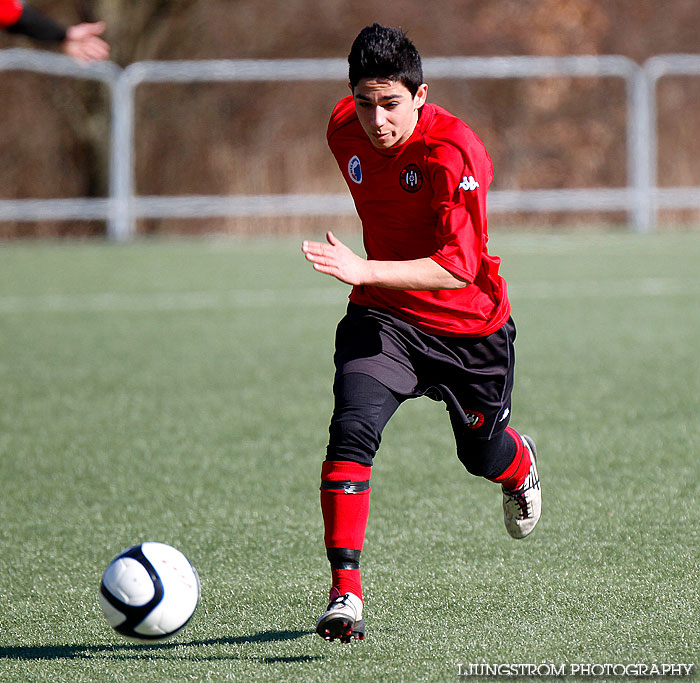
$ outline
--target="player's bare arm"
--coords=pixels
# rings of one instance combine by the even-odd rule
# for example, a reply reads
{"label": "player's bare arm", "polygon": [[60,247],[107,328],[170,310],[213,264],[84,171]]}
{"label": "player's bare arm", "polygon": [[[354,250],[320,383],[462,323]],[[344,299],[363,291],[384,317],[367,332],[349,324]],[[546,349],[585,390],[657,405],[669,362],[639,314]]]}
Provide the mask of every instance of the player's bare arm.
{"label": "player's bare arm", "polygon": [[332,232],[327,232],[327,243],[311,241],[303,241],[301,250],[317,271],[330,275],[347,284],[354,285],[371,285],[390,289],[409,290],[430,290],[459,289],[469,285],[466,281],[456,277],[429,257],[403,261],[390,261],[368,260],[359,256],[336,237]]}

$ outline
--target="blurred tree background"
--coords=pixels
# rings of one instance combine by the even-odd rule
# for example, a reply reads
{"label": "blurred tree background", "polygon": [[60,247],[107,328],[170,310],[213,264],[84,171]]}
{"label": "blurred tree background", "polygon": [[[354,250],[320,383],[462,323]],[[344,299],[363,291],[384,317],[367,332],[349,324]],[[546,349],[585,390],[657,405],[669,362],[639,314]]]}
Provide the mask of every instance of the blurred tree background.
{"label": "blurred tree background", "polygon": [[[639,63],[658,53],[700,53],[700,3],[695,0],[450,0],[426,4],[425,0],[285,0],[33,0],[34,5],[65,24],[105,19],[113,60],[122,67],[139,60],[345,57],[358,30],[375,21],[405,29],[424,56],[469,56],[603,54],[625,55]],[[139,194],[245,194],[299,192],[344,192],[344,186],[325,144],[325,125],[334,102],[348,91],[345,83],[299,83],[271,84],[141,85],[136,102],[136,187]],[[625,183],[625,91],[619,79],[538,79],[433,81],[426,72],[431,98],[466,120],[485,142],[497,168],[493,188],[619,187]],[[108,117],[107,94],[100,85],[27,73],[5,72],[0,79],[2,122],[0,129],[0,198],[104,197],[107,191]],[[700,185],[700,79],[673,77],[659,83],[660,185]],[[141,233],[218,232],[297,229],[301,220],[248,221],[221,219],[201,221],[141,221]],[[103,233],[104,224],[0,223],[0,237]],[[546,225],[624,220],[624,215],[497,216],[498,224]],[[0,47],[43,47],[20,37],[0,34]],[[698,221],[700,212],[665,212],[666,221]]]}

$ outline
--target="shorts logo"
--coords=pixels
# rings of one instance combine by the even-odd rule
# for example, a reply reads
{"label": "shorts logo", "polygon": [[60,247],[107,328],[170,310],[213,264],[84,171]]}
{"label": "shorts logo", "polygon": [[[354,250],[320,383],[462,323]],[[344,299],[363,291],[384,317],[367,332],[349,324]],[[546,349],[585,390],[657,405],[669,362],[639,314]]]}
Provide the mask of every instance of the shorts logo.
{"label": "shorts logo", "polygon": [[465,411],[465,415],[466,421],[465,426],[470,429],[477,429],[483,425],[485,420],[484,415],[476,411]]}
{"label": "shorts logo", "polygon": [[348,161],[348,174],[351,180],[357,184],[360,184],[362,181],[362,171],[360,161],[357,155],[355,155]]}
{"label": "shorts logo", "polygon": [[423,175],[419,167],[414,164],[410,164],[402,169],[400,176],[400,186],[406,191],[412,193],[418,192],[421,188],[423,183]]}

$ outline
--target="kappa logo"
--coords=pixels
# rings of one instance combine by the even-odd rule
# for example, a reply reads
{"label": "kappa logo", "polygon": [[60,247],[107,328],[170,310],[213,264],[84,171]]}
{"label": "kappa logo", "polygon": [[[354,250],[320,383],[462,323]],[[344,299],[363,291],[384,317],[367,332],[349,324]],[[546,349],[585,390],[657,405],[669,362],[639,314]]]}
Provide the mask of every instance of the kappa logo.
{"label": "kappa logo", "polygon": [[466,191],[474,191],[479,187],[479,183],[475,179],[473,176],[464,176],[460,184],[459,183],[459,188]]}
{"label": "kappa logo", "polygon": [[359,185],[362,181],[362,173],[361,164],[359,159],[357,155],[355,155],[348,161],[348,174],[352,181]]}

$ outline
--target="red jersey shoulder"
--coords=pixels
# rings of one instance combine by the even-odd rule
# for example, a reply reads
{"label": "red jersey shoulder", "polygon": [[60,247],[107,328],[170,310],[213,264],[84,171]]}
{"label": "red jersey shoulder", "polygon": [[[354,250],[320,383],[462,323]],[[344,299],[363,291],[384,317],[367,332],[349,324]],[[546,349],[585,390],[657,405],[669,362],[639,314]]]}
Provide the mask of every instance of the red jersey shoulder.
{"label": "red jersey shoulder", "polygon": [[493,164],[484,144],[476,134],[465,122],[438,105],[426,104],[427,121],[423,131],[424,142],[429,149],[429,159],[438,165],[457,170],[459,169],[470,170],[479,175],[479,182],[488,187],[493,178]]}
{"label": "red jersey shoulder", "polygon": [[339,101],[334,108],[329,121],[327,132],[327,139],[329,139],[336,131],[353,122],[358,121],[355,109],[353,96],[349,95]]}

